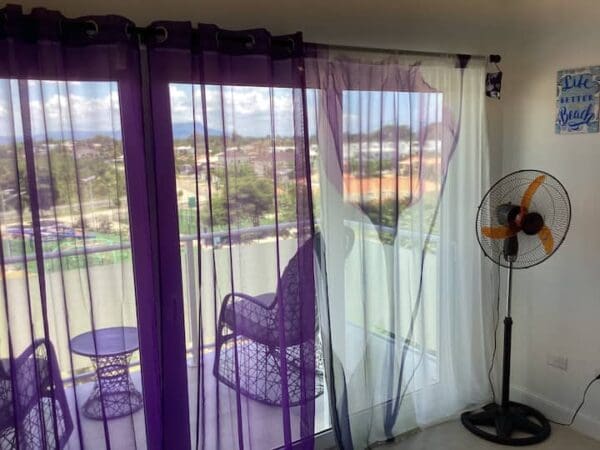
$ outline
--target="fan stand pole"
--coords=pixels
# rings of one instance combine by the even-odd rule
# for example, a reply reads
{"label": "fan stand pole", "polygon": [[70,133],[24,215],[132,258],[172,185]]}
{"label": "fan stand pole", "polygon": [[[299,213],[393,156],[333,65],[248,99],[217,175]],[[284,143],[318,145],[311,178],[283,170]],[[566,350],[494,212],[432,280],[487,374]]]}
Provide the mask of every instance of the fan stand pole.
{"label": "fan stand pole", "polygon": [[491,403],[478,410],[465,412],[461,416],[462,423],[469,431],[486,440],[504,445],[519,446],[535,444],[543,441],[549,436],[551,431],[549,422],[540,412],[526,405],[510,401],[510,380],[512,331],[513,321],[511,315],[512,277],[514,259],[509,253],[504,255],[508,263],[507,292],[506,298],[507,304],[506,316],[504,320],[504,340],[502,378],[502,395],[501,404]]}
{"label": "fan stand pole", "polygon": [[504,411],[508,411],[510,402],[509,400],[510,394],[510,382],[511,360],[512,336],[512,329],[513,321],[511,315],[512,280],[513,262],[509,260],[506,302],[507,303],[506,316],[504,320],[504,335],[503,358],[502,392],[502,402],[501,406]]}

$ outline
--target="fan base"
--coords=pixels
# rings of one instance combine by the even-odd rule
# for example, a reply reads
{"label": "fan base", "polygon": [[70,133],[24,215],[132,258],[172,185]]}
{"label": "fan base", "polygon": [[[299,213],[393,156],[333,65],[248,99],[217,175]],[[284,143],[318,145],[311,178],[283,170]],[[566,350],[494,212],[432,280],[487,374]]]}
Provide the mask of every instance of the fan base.
{"label": "fan base", "polygon": [[538,411],[528,406],[510,401],[507,409],[495,403],[488,404],[481,410],[466,412],[461,415],[461,420],[464,426],[470,431],[481,438],[499,444],[513,446],[523,446],[535,444],[543,441],[551,435],[551,428],[547,419]]}

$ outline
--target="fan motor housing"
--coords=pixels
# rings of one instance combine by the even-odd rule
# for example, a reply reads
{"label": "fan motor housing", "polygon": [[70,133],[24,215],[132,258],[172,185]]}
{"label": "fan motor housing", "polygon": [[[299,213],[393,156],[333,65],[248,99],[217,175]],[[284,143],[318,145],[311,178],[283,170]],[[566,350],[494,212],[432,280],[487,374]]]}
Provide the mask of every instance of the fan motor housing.
{"label": "fan motor housing", "polygon": [[513,227],[516,225],[516,221],[521,209],[519,205],[515,205],[508,203],[510,204],[503,204],[498,206],[496,210],[496,214],[499,224],[504,226]]}
{"label": "fan motor housing", "polygon": [[542,229],[544,225],[544,221],[541,215],[535,212],[531,212],[526,214],[522,221],[521,227],[524,233],[528,235],[534,235],[538,233]]}

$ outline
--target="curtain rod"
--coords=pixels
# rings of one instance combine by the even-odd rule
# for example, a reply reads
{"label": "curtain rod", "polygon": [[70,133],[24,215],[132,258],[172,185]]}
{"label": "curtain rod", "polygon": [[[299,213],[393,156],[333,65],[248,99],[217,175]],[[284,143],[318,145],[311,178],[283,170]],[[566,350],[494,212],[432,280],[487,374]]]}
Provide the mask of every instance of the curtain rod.
{"label": "curtain rod", "polygon": [[[375,52],[393,54],[402,54],[422,56],[441,57],[452,57],[463,56],[480,60],[486,60],[492,63],[499,63],[501,60],[501,55],[496,54],[484,55],[474,55],[454,53],[432,52],[408,50],[383,49],[383,48],[336,45],[332,45],[312,43],[307,44],[317,47],[322,47],[335,48],[348,51],[360,51]],[[162,37],[166,39],[164,28],[151,26],[143,27],[132,26],[128,30],[144,38],[153,37]],[[221,35],[218,40],[226,40],[237,41],[244,39],[240,36],[234,35],[230,36],[226,35]],[[253,41],[252,36],[249,36],[250,41]]]}
{"label": "curtain rod", "polygon": [[[458,57],[462,56],[480,60],[486,60],[492,63],[499,63],[501,60],[501,56],[497,54],[483,55],[472,55],[455,53],[433,52],[406,50],[387,49],[371,47],[366,47],[339,45],[332,45],[313,43],[307,44],[321,48],[326,47],[349,51],[359,51],[374,52],[390,54],[401,54],[421,56],[442,57]],[[138,35],[143,39],[160,37],[159,38],[167,39],[166,30],[162,27],[155,27],[151,26],[145,27],[129,26],[127,32]],[[93,21],[89,20],[81,24],[89,31],[98,31],[98,26]],[[221,35],[218,40],[226,40],[239,41],[242,37],[234,35],[230,36],[226,35]],[[253,41],[253,37],[249,36],[250,40]]]}
{"label": "curtain rod", "polygon": [[[447,57],[468,56],[469,58],[481,60],[486,60],[492,63],[497,63],[501,62],[501,55],[497,54],[483,55],[474,55],[454,53],[432,52],[408,50],[403,50],[387,49],[371,47],[348,46],[342,45],[333,45],[313,43],[306,43],[316,47],[326,47],[349,51],[360,51],[375,52],[393,54],[403,54],[420,56],[443,57]],[[154,37],[158,34],[160,34],[160,30],[152,27],[135,27],[134,30],[136,33],[145,37],[151,36]],[[231,36],[223,35],[218,39],[236,41],[242,38],[239,36]]]}
{"label": "curtain rod", "polygon": [[[501,55],[497,54],[483,55],[475,55],[454,53],[432,52],[408,50],[403,50],[387,49],[371,47],[348,46],[342,45],[332,45],[312,43],[306,43],[316,47],[326,47],[349,51],[361,51],[394,54],[403,54],[419,56],[442,57],[452,57],[463,56],[479,60],[486,60],[492,63],[497,63],[501,62]],[[156,36],[157,32],[160,35],[160,31],[151,27],[139,28],[141,27],[134,27],[135,32],[145,37],[152,36]],[[239,36],[233,36],[221,35],[218,40],[229,40],[234,41],[243,39]]]}
{"label": "curtain rod", "polygon": [[[131,35],[139,36],[142,40],[151,39],[157,39],[162,42],[168,39],[168,30],[162,26],[152,26],[140,27],[131,25],[126,28],[126,32]],[[254,45],[255,39],[253,35],[249,33],[243,34],[236,32],[232,32],[232,34],[227,34],[229,30],[223,30],[223,32],[216,37],[217,41],[224,41],[237,42]],[[285,36],[273,36],[271,40],[273,44],[290,46],[293,50],[295,43]],[[92,20],[87,20],[79,25],[87,32],[98,33],[98,25]],[[192,29],[192,36],[199,34],[197,29]]]}
{"label": "curtain rod", "polygon": [[339,45],[332,45],[312,43],[310,45],[323,48],[332,48],[347,51],[361,51],[383,53],[396,55],[401,54],[420,56],[441,57],[448,57],[467,56],[473,59],[482,60],[486,60],[492,63],[497,63],[501,62],[501,55],[496,54],[484,55],[474,55],[455,53],[433,52],[409,50],[403,50],[386,48],[366,47]]}

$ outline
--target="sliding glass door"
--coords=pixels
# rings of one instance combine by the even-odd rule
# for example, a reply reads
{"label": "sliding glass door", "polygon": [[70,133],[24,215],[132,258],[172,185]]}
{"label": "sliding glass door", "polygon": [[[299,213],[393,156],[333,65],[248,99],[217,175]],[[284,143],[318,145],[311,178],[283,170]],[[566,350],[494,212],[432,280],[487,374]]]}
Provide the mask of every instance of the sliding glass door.
{"label": "sliding glass door", "polygon": [[[278,349],[274,346],[261,347],[254,341],[252,331],[244,327],[244,337],[236,342],[226,338],[236,324],[228,314],[234,314],[228,303],[231,291],[256,299],[259,303],[249,309],[242,303],[236,313],[241,319],[236,322],[243,328],[250,320],[261,328],[259,336],[277,331],[268,329],[275,324],[274,312],[279,279],[294,262],[298,247],[297,178],[296,180],[297,154],[294,139],[294,93],[292,89],[254,86],[234,86],[171,84],[169,88],[177,196],[188,367],[192,444],[201,447],[219,441],[223,448],[237,448],[239,439],[237,421],[242,420],[242,443],[263,448],[276,448],[284,444],[283,428],[276,432],[269,424],[280,424],[282,419],[282,398]],[[318,376],[315,434],[328,428],[328,411],[322,369]],[[291,410],[292,440],[300,439],[300,406]],[[291,379],[288,388],[291,402],[300,403],[301,379]],[[301,356],[302,344],[290,349],[290,363]],[[290,333],[299,325],[300,316],[290,319]],[[259,423],[264,423],[265,433],[256,430]],[[235,410],[239,401],[241,416]]]}
{"label": "sliding glass door", "polygon": [[[7,359],[6,372],[19,371],[42,384],[46,366],[42,361],[30,368],[17,359],[44,340],[44,356],[34,353],[38,359],[50,360],[55,355],[58,371],[52,375],[56,391],[64,391],[66,403],[52,413],[65,416],[59,423],[72,425],[71,448],[146,448],[146,426],[144,414],[144,387],[141,379],[135,278],[131,242],[131,224],[118,82],[107,81],[21,80],[4,78],[0,83],[0,160],[0,211],[2,259],[1,355]],[[36,425],[22,433],[21,441],[30,441],[47,425],[49,410],[39,407],[23,413]]]}
{"label": "sliding glass door", "polygon": [[52,11],[36,10],[25,16],[19,7],[9,6],[1,11],[7,25],[0,40],[0,200],[0,414],[2,418],[0,448],[95,448],[101,449],[162,448],[159,347],[157,343],[156,287],[144,142],[138,45],[124,31],[131,22],[117,17],[71,21]]}
{"label": "sliding glass door", "polygon": [[169,41],[155,44],[150,50],[150,83],[152,94],[156,173],[161,192],[158,209],[161,249],[161,289],[173,297],[169,315],[184,332],[172,336],[175,348],[184,348],[188,367],[175,369],[188,383],[177,388],[177,395],[186,394],[190,444],[192,449],[290,448],[295,442],[307,449],[314,445],[314,435],[329,422],[315,417],[328,417],[321,342],[319,337],[313,272],[315,241],[310,180],[306,103],[299,54],[302,50],[300,36],[272,37],[263,30],[235,34],[207,25],[192,30],[188,24],[165,23]]}

